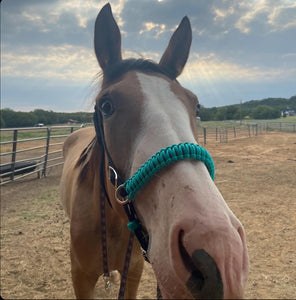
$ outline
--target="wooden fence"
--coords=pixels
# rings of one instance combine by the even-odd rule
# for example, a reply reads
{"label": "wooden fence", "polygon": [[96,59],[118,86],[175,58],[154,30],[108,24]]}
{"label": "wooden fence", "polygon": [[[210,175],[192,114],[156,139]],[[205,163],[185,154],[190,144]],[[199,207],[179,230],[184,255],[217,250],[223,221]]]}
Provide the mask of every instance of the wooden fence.
{"label": "wooden fence", "polygon": [[67,136],[75,130],[81,128],[78,126],[54,126],[52,127],[44,127],[14,128],[0,129],[1,137],[0,147],[1,147],[0,156],[1,160],[0,169],[0,173],[1,185],[35,174],[39,178],[47,176],[53,168],[63,164],[62,149],[63,142]]}

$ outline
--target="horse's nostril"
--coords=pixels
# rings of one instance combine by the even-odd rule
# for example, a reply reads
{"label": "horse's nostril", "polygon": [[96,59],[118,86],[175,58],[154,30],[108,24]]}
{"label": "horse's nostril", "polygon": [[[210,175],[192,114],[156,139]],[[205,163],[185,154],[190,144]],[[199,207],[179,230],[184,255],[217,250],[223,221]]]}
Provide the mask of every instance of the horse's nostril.
{"label": "horse's nostril", "polygon": [[182,229],[179,233],[178,241],[180,253],[185,267],[188,272],[191,273],[192,273],[195,267],[190,256],[183,245],[183,240],[184,232]]}
{"label": "horse's nostril", "polygon": [[195,290],[201,291],[204,285],[205,280],[203,275],[195,266],[192,259],[188,253],[183,245],[182,239],[183,240],[184,231],[182,229],[179,234],[179,248],[182,259],[185,267],[190,274],[191,272],[191,276],[190,278],[187,282],[187,287],[190,291]]}
{"label": "horse's nostril", "polygon": [[180,231],[179,236],[179,247],[181,256],[185,267],[190,274],[191,272],[191,276],[189,279],[186,284],[188,288],[193,295],[197,293],[192,291],[196,291],[200,292],[202,289],[204,285],[205,280],[203,275],[195,266],[190,256],[183,245],[182,241],[184,233],[184,231]]}
{"label": "horse's nostril", "polygon": [[191,276],[187,282],[186,283],[187,288],[189,289],[193,296],[194,294],[194,296],[198,293],[199,295],[205,283],[205,279],[202,273],[197,269],[196,269],[192,271]]}
{"label": "horse's nostril", "polygon": [[[220,272],[213,258],[203,249],[199,249],[194,251],[192,255],[192,261],[195,267],[194,271],[191,276],[187,283],[188,289],[189,287],[188,285],[193,286],[190,291],[195,298],[212,299],[219,299],[223,298],[223,284]],[[199,288],[200,283],[199,275],[196,279],[196,270],[198,271],[197,274],[201,273],[204,279],[203,286]],[[191,284],[195,282],[195,285]]]}
{"label": "horse's nostril", "polygon": [[218,268],[214,260],[205,250],[201,249],[194,251],[191,257],[186,250],[184,246],[182,241],[183,239],[184,231],[180,231],[179,236],[179,246],[180,252],[184,265],[187,270],[191,275],[186,284],[187,288],[191,293],[194,298],[214,299],[218,299],[223,298],[223,284],[221,276]]}

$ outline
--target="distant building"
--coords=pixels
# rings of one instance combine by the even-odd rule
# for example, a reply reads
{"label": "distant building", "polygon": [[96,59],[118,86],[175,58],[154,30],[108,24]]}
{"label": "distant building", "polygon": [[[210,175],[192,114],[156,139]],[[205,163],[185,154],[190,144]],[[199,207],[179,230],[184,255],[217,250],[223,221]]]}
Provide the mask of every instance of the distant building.
{"label": "distant building", "polygon": [[286,108],[288,109],[284,109],[281,111],[281,115],[282,117],[291,116],[295,116],[296,114],[295,110],[294,109]]}

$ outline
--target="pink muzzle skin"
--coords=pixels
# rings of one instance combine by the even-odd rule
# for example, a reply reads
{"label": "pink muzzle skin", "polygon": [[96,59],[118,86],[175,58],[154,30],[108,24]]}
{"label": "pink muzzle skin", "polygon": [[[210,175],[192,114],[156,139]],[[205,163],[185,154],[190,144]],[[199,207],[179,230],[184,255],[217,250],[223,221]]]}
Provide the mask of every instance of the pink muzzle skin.
{"label": "pink muzzle skin", "polygon": [[136,207],[150,235],[149,257],[157,278],[163,298],[242,298],[249,266],[245,235],[242,225],[229,208],[210,177],[206,168],[202,162],[183,161],[175,164],[164,170],[143,189],[144,202],[139,197]]}

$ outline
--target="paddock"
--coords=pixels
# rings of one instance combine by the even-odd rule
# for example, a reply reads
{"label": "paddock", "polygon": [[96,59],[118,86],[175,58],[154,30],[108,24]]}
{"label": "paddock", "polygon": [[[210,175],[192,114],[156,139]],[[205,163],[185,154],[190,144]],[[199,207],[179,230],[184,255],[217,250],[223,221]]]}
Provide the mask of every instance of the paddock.
{"label": "paddock", "polygon": [[[230,207],[243,224],[246,230],[250,262],[249,278],[245,293],[245,298],[277,299],[294,298],[296,294],[296,261],[295,244],[296,222],[296,173],[296,135],[292,133],[279,133],[269,132],[261,135],[232,140],[227,143],[208,143],[206,147],[213,157],[216,167],[216,184]],[[22,181],[12,183],[1,187],[1,296],[5,299],[50,299],[74,299],[74,294],[70,274],[69,241],[69,222],[60,204],[58,188],[61,171],[60,165],[47,177],[38,180],[29,178]],[[150,266],[146,263],[137,298],[144,299],[156,297],[156,282]],[[97,298],[113,298],[117,296],[118,285],[114,285],[110,293],[101,292],[97,289]],[[102,279],[97,285],[103,285]]]}

